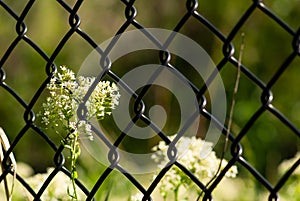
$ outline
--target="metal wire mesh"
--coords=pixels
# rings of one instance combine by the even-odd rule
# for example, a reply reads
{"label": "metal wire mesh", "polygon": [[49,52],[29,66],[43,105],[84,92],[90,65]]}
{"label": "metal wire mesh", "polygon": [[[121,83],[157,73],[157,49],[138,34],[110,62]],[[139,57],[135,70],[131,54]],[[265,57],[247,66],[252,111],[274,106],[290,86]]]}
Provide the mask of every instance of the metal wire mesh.
{"label": "metal wire mesh", "polygon": [[[112,41],[108,49],[100,49],[92,36],[81,28],[81,19],[78,13],[84,1],[76,1],[73,5],[62,0],[52,2],[69,15],[68,20],[61,19],[62,23],[68,24],[68,28],[53,52],[49,54],[33,39],[26,34],[31,30],[26,24],[26,18],[30,11],[37,1],[29,0],[19,13],[4,1],[0,1],[1,12],[6,14],[7,18],[14,21],[16,36],[2,56],[0,62],[0,82],[1,90],[6,92],[16,101],[15,103],[25,109],[23,116],[25,125],[20,132],[15,134],[9,149],[5,151],[4,158],[2,162],[3,171],[0,177],[0,183],[4,182],[5,178],[14,173],[13,166],[10,156],[29,130],[34,131],[35,135],[40,136],[51,148],[55,152],[53,160],[55,168],[38,191],[33,190],[23,177],[17,174],[16,178],[36,200],[40,200],[42,194],[59,172],[71,176],[65,165],[64,147],[54,142],[51,135],[36,125],[34,108],[50,80],[53,73],[57,68],[56,59],[72,36],[78,37],[93,49],[97,48],[100,55],[109,60],[106,56],[110,48],[114,46],[116,41]],[[259,11],[273,23],[278,24],[278,29],[282,29],[289,38],[290,48],[290,54],[284,58],[268,79],[264,81],[241,62],[241,75],[248,78],[253,84],[261,89],[260,100],[260,106],[240,130],[237,135],[229,134],[231,154],[228,165],[213,181],[210,185],[206,186],[183,165],[174,159],[174,164],[184,172],[204,193],[203,201],[213,199],[212,193],[231,166],[238,164],[252,175],[269,193],[269,200],[278,200],[278,192],[286,183],[289,178],[300,164],[300,159],[289,168],[282,178],[273,185],[254,167],[244,158],[241,141],[246,137],[248,132],[263,114],[269,113],[283,124],[299,139],[300,135],[299,129],[278,109],[272,104],[273,98],[272,89],[282,75],[297,58],[300,54],[300,27],[297,31],[279,17],[262,1],[245,2],[247,9],[239,16],[237,21],[227,34],[223,32],[208,19],[203,16],[199,9],[198,0],[188,0],[182,3],[183,16],[178,16],[179,20],[172,30],[179,33],[185,26],[188,20],[192,19],[203,26],[222,43],[222,59],[217,65],[217,70],[222,71],[228,63],[238,68],[239,63],[234,51],[233,41],[238,37],[242,28],[255,12]],[[33,49],[46,63],[44,69],[46,78],[40,86],[36,86],[36,93],[27,102],[13,87],[6,83],[6,73],[5,69],[7,61],[12,57],[12,53],[20,43],[25,43],[27,48]],[[126,130],[122,132],[115,141],[109,141],[103,134],[97,133],[110,142],[108,147],[113,153],[114,157],[108,157],[111,163],[101,175],[93,187],[89,188],[85,186],[77,179],[77,185],[87,196],[86,200],[92,200],[96,193],[113,170],[120,170],[127,178],[144,196],[143,200],[151,200],[151,195],[170,167],[164,167],[149,187],[145,187],[132,175],[120,166],[117,161],[118,153],[114,148],[120,144],[126,136]],[[121,0],[125,6],[124,13],[125,18],[116,35],[124,33],[128,28],[141,29],[146,27],[136,19],[137,14],[136,1]],[[103,62],[99,64],[105,71],[104,75],[119,82],[120,78],[110,68],[110,62]],[[204,104],[199,101],[202,116],[218,125],[218,120],[211,116]],[[195,87],[197,97],[205,97],[206,87],[199,88]],[[141,101],[149,88],[145,87],[139,94],[135,94],[136,100]],[[141,114],[136,114],[135,118],[151,125],[151,121]],[[167,56],[162,53],[159,59],[162,64],[168,64]],[[219,128],[225,136],[227,132],[226,126],[219,124]],[[161,136],[167,136],[159,129],[155,131]],[[151,33],[143,30],[145,36],[151,37]],[[153,38],[149,38],[155,43],[161,43]],[[140,15],[144,15],[142,10]]]}

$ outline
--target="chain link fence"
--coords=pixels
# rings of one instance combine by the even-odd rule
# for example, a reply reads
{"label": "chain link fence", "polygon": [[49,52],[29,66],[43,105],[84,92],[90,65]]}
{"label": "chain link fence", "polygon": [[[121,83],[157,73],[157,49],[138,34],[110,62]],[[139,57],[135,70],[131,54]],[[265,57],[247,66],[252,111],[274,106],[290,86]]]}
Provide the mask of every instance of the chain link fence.
{"label": "chain link fence", "polygon": [[[0,89],[1,93],[1,125],[5,130],[11,144],[4,143],[5,134],[2,138],[2,171],[0,181],[9,192],[8,177],[15,177],[15,182],[23,186],[27,194],[31,195],[34,200],[39,200],[56,176],[62,173],[71,178],[71,174],[65,162],[65,149],[50,130],[45,130],[36,119],[37,109],[45,97],[46,86],[60,64],[70,65],[64,61],[70,56],[71,65],[77,65],[87,56],[84,51],[76,54],[66,53],[64,48],[75,38],[79,48],[91,50],[95,49],[105,59],[98,64],[104,71],[103,77],[118,82],[122,82],[120,77],[133,67],[115,72],[113,67],[114,63],[110,63],[109,52],[118,42],[114,39],[106,49],[100,49],[97,42],[102,41],[113,34],[118,35],[130,30],[139,30],[163,51],[154,57],[166,66],[172,63],[172,55],[168,53],[168,47],[172,40],[172,36],[162,45],[150,32],[144,29],[150,26],[157,26],[187,35],[204,46],[216,64],[218,71],[224,76],[226,92],[232,93],[232,86],[235,79],[233,75],[240,67],[241,73],[241,85],[239,90],[244,95],[240,99],[247,100],[247,91],[256,90],[256,103],[250,112],[236,114],[236,124],[230,132],[226,125],[222,125],[217,118],[213,116],[203,100],[207,99],[207,86],[200,86],[196,79],[190,76],[191,72],[185,74],[184,68],[178,69],[193,88],[199,100],[201,118],[216,125],[222,134],[221,140],[225,141],[228,134],[228,145],[231,151],[225,154],[229,164],[207,185],[198,178],[174,157],[170,159],[172,166],[176,166],[202,191],[203,200],[212,200],[214,192],[218,187],[231,167],[235,165],[247,175],[255,180],[261,188],[267,191],[268,200],[279,200],[278,194],[285,186],[300,164],[300,159],[286,168],[282,177],[275,179],[261,172],[263,168],[246,159],[245,155],[251,147],[246,144],[257,139],[257,146],[264,147],[270,146],[273,150],[280,149],[271,156],[278,159],[274,166],[285,157],[291,156],[299,146],[299,114],[294,107],[289,111],[296,110],[296,118],[285,112],[287,107],[299,105],[295,94],[299,93],[297,70],[290,72],[292,68],[299,68],[300,38],[299,16],[291,11],[292,18],[287,18],[283,11],[288,9],[299,11],[299,1],[293,1],[292,7],[284,0],[286,7],[274,6],[268,1],[246,1],[242,3],[234,1],[228,9],[229,4],[218,1],[215,6],[213,2],[200,2],[196,0],[155,2],[146,2],[123,0],[119,2],[107,2],[109,9],[98,13],[98,18],[94,18],[93,13],[85,12],[82,20],[80,11],[90,4],[95,11],[106,3],[102,2],[98,4],[92,1],[67,1],[57,0],[46,4],[58,13],[47,13],[48,6],[38,7],[39,1],[30,0],[26,2],[0,1],[1,25]],[[135,189],[143,194],[142,200],[153,200],[152,196],[157,187],[171,167],[167,166],[162,169],[152,183],[146,186],[118,163],[119,152],[115,150],[125,139],[130,127],[121,131],[114,140],[99,132],[98,134],[106,143],[107,147],[114,156],[103,156],[108,158],[110,165],[97,175],[98,179],[92,185],[86,186],[79,177],[76,184],[86,196],[85,200],[93,200],[98,191],[106,195],[108,201],[110,188],[103,190],[105,184],[114,170],[123,174]],[[14,169],[15,163],[12,154],[19,160],[26,153],[41,160],[39,164],[52,164],[54,168],[36,191],[24,176]],[[139,93],[135,93],[136,105],[136,113],[134,117],[148,125],[153,125],[149,119],[145,117],[139,108],[149,87],[144,87]],[[271,118],[260,127],[267,132],[259,139],[250,131],[266,114]],[[27,20],[39,7],[41,16],[48,14],[38,27]],[[39,84],[29,89],[16,84],[18,81],[30,84],[32,77],[39,79]],[[245,32],[245,53],[243,58],[239,60],[241,32]],[[279,142],[289,138],[290,147],[271,144],[274,137],[278,137]],[[252,41],[251,34],[265,39],[254,45],[257,49],[247,49]],[[167,133],[162,129],[153,126],[153,130],[168,143]],[[270,26],[274,33],[280,32],[281,38],[263,32],[263,26]],[[275,128],[271,124],[279,124],[285,132],[275,136],[271,134]],[[233,15],[231,22],[218,21],[222,11],[226,15]],[[41,146],[48,147],[47,154],[39,157]],[[245,102],[239,102],[239,93],[237,97],[238,108],[249,107]],[[57,29],[57,44],[53,44],[50,39]],[[272,92],[277,85],[283,85],[286,90]],[[286,80],[288,87],[280,80],[287,72],[289,76]],[[102,32],[101,39],[93,30],[96,26]],[[253,67],[255,61],[263,60],[258,68]],[[286,103],[276,105],[276,98]],[[27,57],[33,58],[29,62],[20,60]],[[268,24],[254,27],[261,23],[260,19]],[[123,82],[124,88],[130,90],[130,86]],[[53,15],[59,15],[59,20],[54,21]],[[34,145],[29,145],[31,140],[37,138]],[[243,81],[253,87],[243,87]],[[295,95],[294,99],[280,98]],[[210,76],[211,81],[215,79],[215,73]],[[13,112],[13,108],[18,108],[21,112]],[[248,200],[257,200],[257,197],[252,197]],[[290,148],[285,155],[284,149]],[[166,12],[174,8],[175,12]],[[199,37],[204,32],[205,38]],[[218,41],[213,46],[211,41]],[[282,151],[282,156],[275,156]],[[11,111],[5,114],[4,109]],[[267,65],[267,73],[263,65]],[[163,22],[160,17],[167,19]],[[49,44],[42,42],[49,40]],[[289,83],[289,79],[296,81]],[[59,30],[58,26],[65,27]]]}

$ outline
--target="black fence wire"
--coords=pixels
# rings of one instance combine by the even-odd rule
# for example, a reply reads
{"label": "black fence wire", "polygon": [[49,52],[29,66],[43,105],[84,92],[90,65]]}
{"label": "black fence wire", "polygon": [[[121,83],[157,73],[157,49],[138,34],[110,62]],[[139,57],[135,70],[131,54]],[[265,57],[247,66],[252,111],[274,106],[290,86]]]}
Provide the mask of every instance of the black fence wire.
{"label": "black fence wire", "polygon": [[[226,69],[229,63],[237,68],[240,66],[242,76],[246,77],[257,87],[261,88],[260,101],[260,107],[248,119],[238,133],[229,133],[229,147],[231,151],[228,164],[207,187],[206,185],[183,165],[176,161],[176,155],[171,157],[170,161],[187,175],[203,193],[203,200],[212,200],[214,191],[220,183],[228,170],[234,165],[238,165],[247,172],[268,191],[268,200],[279,200],[278,193],[286,184],[291,175],[295,172],[300,163],[300,159],[286,169],[286,173],[275,183],[270,181],[253,166],[250,162],[245,159],[242,141],[246,138],[251,128],[258,120],[262,116],[267,113],[287,128],[298,141],[300,137],[300,129],[273,104],[273,99],[277,97],[272,92],[272,88],[289,68],[291,64],[300,57],[300,27],[293,27],[287,23],[262,1],[258,0],[243,3],[249,6],[240,16],[236,16],[237,22],[230,31],[226,34],[200,12],[201,3],[196,0],[188,0],[182,3],[183,16],[176,16],[178,20],[172,31],[181,33],[188,21],[192,19],[203,26],[222,43],[222,59],[217,64],[217,69],[221,72]],[[82,0],[74,1],[72,5],[67,1],[59,0],[51,2],[69,15],[68,21],[61,19],[61,23],[68,24],[68,29],[61,38],[59,43],[50,55],[40,44],[30,37],[30,29],[27,25],[26,20],[31,10],[38,1],[29,0],[20,12],[7,1],[0,0],[0,12],[5,14],[6,18],[14,21],[14,26],[16,36],[0,58],[0,89],[7,96],[13,97],[18,105],[23,107],[26,111],[22,114],[25,123],[24,127],[17,133],[8,135],[10,142],[9,148],[1,147],[4,154],[1,163],[3,171],[0,175],[0,185],[4,184],[7,177],[15,174],[13,161],[11,155],[22,141],[28,131],[32,131],[51,147],[56,154],[42,157],[53,159],[55,167],[47,178],[37,191],[30,186],[25,179],[16,171],[16,180],[35,200],[39,200],[57,174],[62,172],[70,178],[71,174],[65,163],[64,146],[56,143],[49,131],[42,128],[36,122],[36,112],[34,107],[41,98],[53,74],[61,64],[55,62],[70,39],[75,36],[93,49],[97,50],[102,59],[99,65],[103,70],[105,76],[117,82],[122,82],[117,74],[110,68],[113,64],[108,56],[109,52],[118,41],[114,39],[106,49],[101,49],[93,37],[81,27],[81,19],[79,11],[83,5],[91,3],[91,1],[83,2]],[[250,67],[246,66],[243,62],[239,63],[237,55],[239,47],[234,45],[233,41],[240,36],[241,29],[257,10],[264,16],[268,18],[271,23],[275,23],[278,29],[286,34],[290,47],[290,54],[273,68],[272,75],[266,80],[262,80],[259,76],[252,72]],[[21,48],[34,49],[36,57],[41,57],[47,63],[44,67],[46,78],[40,86],[36,86],[36,91],[32,98],[28,101],[24,99],[17,89],[7,83],[6,79],[11,76],[15,76],[15,79],[22,79],[23,75],[11,75],[5,72],[14,66],[7,66],[8,60],[13,58],[13,52],[22,43],[27,45]],[[95,130],[98,136],[107,141],[106,145],[109,150],[108,158],[110,165],[100,174],[98,179],[93,186],[86,186],[78,179],[76,183],[86,196],[85,200],[92,200],[103,184],[109,177],[113,170],[119,170],[143,195],[142,200],[153,200],[152,195],[157,185],[162,181],[170,166],[163,168],[149,186],[145,186],[118,163],[119,153],[115,148],[126,138],[126,133],[132,128],[128,127],[113,141],[99,131]],[[138,19],[138,15],[143,15],[143,10],[139,10],[136,6],[137,1],[122,0],[125,16],[123,23],[115,35],[121,34],[130,29],[135,29],[139,30],[163,51],[158,58],[163,65],[170,66],[170,60],[172,56],[168,51],[168,46],[172,41],[172,35],[164,45],[154,37]],[[138,93],[133,95],[137,102],[133,121],[142,121],[148,125],[164,140],[169,143],[166,133],[156,127],[143,113],[143,104],[142,100],[149,88],[147,85]],[[197,87],[193,85],[195,93],[199,100],[200,116],[217,125],[225,137],[228,131],[226,126],[220,125],[217,119],[208,110],[204,100],[207,90],[206,86]],[[92,26],[101,26],[95,18]],[[123,82],[124,88],[130,92],[130,87]],[[287,91],[292,88],[298,89],[298,86],[288,86]],[[211,80],[215,78],[212,73]],[[184,78],[190,83],[188,78]],[[1,108],[4,103],[0,103]],[[253,196],[252,200],[257,200]],[[111,18],[115,17],[112,13]]]}

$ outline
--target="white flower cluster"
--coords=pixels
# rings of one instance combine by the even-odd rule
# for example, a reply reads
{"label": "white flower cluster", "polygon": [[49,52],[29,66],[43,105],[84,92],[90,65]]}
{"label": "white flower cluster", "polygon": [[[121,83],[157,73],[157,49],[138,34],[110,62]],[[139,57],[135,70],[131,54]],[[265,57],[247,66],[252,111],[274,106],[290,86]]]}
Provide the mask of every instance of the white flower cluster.
{"label": "white flower cluster", "polygon": [[[70,201],[70,198],[67,193],[68,187],[71,183],[70,178],[63,173],[62,172],[58,172],[42,194],[41,200],[46,201]],[[18,169],[18,173],[29,185],[36,193],[38,192],[46,180],[53,171],[55,169],[51,167],[47,169],[47,172],[43,173],[33,174],[34,170],[28,165],[24,163],[17,163]],[[31,193],[29,193],[25,187],[20,183],[17,180],[13,181],[12,178],[8,178],[8,183],[14,182],[14,192],[12,200],[17,201],[32,200],[34,199]],[[82,191],[78,191],[77,196],[78,200],[82,200],[86,197]],[[1,185],[0,192],[0,200],[5,200],[5,194],[4,190]],[[73,189],[68,189],[71,190]]]}
{"label": "white flower cluster", "polygon": [[[72,133],[77,133],[84,134],[92,140],[92,134],[90,125],[85,121],[78,121],[77,115],[76,113],[79,105],[88,91],[95,79],[94,77],[86,77],[80,76],[76,79],[74,72],[64,66],[60,67],[61,72],[56,72],[47,87],[50,91],[50,95],[47,99],[43,106],[44,111],[42,115],[42,122],[47,126],[51,124],[55,127],[62,126],[62,128]],[[98,119],[104,118],[105,114],[111,114],[112,109],[114,109],[118,103],[120,95],[117,87],[115,83],[111,83],[108,81],[100,81],[97,85],[95,89],[94,89],[85,105],[87,109],[86,120],[89,120],[94,117]]]}
{"label": "white flower cluster", "polygon": [[[70,178],[65,175],[64,173],[60,172],[56,174],[56,175],[44,192],[41,197],[41,200],[46,201],[58,200],[61,201],[70,201],[70,198],[66,192],[73,189],[68,189],[68,188],[71,184]],[[44,183],[50,174],[54,169],[55,168],[48,168],[46,173],[44,173],[36,174],[32,176],[27,178],[26,181],[35,191],[38,191]],[[77,200],[81,200],[85,197],[82,191],[78,191],[77,194]],[[27,195],[27,197],[32,197],[29,195]],[[73,192],[70,193],[73,194]]]}
{"label": "white flower cluster", "polygon": [[[99,120],[103,119],[106,114],[110,115],[112,110],[117,106],[120,96],[116,84],[112,83],[111,85],[109,81],[100,81],[91,93],[88,100],[84,102],[83,100],[88,93],[90,88],[96,79],[92,77],[86,77],[80,76],[76,79],[74,72],[64,66],[60,66],[60,72],[55,73],[47,86],[50,92],[50,96],[46,99],[46,103],[43,104],[42,122],[47,126],[50,125],[57,131],[60,126],[68,136],[63,136],[62,143],[66,149],[68,149],[70,153],[70,165],[71,169],[72,193],[69,189],[68,193],[74,200],[78,200],[75,181],[78,176],[76,165],[77,160],[81,152],[80,150],[79,139],[86,136],[88,139],[93,140],[92,130],[89,121],[94,117]],[[78,119],[77,112],[78,108],[81,103],[85,103],[84,120]]]}
{"label": "white flower cluster", "polygon": [[[206,142],[198,138],[194,137],[182,137],[176,144],[176,146],[178,157],[177,161],[184,165],[188,170],[192,173],[204,184],[208,182],[218,173],[218,169],[221,161],[212,150],[212,143]],[[177,166],[173,165],[170,170],[166,173],[158,185],[159,190],[162,197],[166,200],[170,195],[174,200],[178,200],[179,190],[184,192],[193,190],[197,192],[198,195],[201,191],[197,188],[193,188],[193,183],[189,177],[180,169]],[[158,164],[159,168],[163,168],[169,161],[167,153],[169,147],[164,141],[160,141],[158,145],[153,147],[152,150],[153,152],[152,159]],[[226,174],[226,177],[232,178],[236,176],[238,172],[236,166],[232,166]],[[228,162],[224,159],[222,160],[221,169],[222,169],[226,166]],[[174,140],[175,136],[171,136],[169,140]],[[201,153],[205,153],[205,157],[201,157]],[[131,200],[134,200],[134,196],[132,196]],[[189,200],[185,196],[184,200]],[[154,174],[154,179],[156,176]]]}
{"label": "white flower cluster", "polygon": [[142,193],[138,193],[130,197],[130,201],[141,201],[144,195]]}

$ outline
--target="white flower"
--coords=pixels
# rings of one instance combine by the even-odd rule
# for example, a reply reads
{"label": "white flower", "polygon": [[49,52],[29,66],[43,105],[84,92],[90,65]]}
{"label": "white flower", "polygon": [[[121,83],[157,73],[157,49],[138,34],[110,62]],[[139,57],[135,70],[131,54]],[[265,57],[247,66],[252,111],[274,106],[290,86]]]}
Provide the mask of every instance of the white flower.
{"label": "white flower", "polygon": [[91,125],[89,124],[85,121],[79,121],[78,126],[78,132],[80,136],[81,134],[88,138],[89,140],[93,140],[92,130],[91,129]]}
{"label": "white flower", "polygon": [[[67,193],[67,189],[70,184],[70,178],[65,175],[64,173],[60,172],[58,172],[50,183],[41,197],[41,200],[46,201],[58,200],[65,201],[69,201],[70,199],[69,195]],[[48,168],[46,173],[38,174],[36,174],[30,177],[26,178],[26,180],[31,187],[37,192],[54,169],[55,168]],[[78,200],[82,200],[85,196],[84,195],[80,190],[77,196],[78,196]]]}
{"label": "white flower", "polygon": [[[65,66],[61,66],[60,71],[56,72],[47,87],[50,91],[50,95],[43,104],[42,123],[48,126],[50,124],[55,125],[60,125],[69,132],[79,131],[84,134],[90,139],[92,139],[92,135],[89,123],[78,122],[77,113],[78,106],[80,104],[95,80],[95,77],[88,77],[80,76],[76,80],[75,73]],[[111,83],[108,81],[100,81],[96,86],[85,105],[87,109],[87,121],[95,117],[102,119],[107,114],[108,116],[119,102],[120,95],[117,87],[115,83]]]}
{"label": "white flower", "polygon": [[[204,141],[198,138],[194,137],[181,137],[175,146],[178,153],[178,157],[177,161],[181,163],[203,183],[206,183],[216,175],[221,162],[220,158],[217,158],[216,154],[212,149],[212,143]],[[161,196],[165,198],[171,193],[176,193],[175,197],[177,196],[180,188],[186,189],[190,187],[193,183],[186,174],[181,171],[177,166],[173,165],[170,170],[166,173],[164,177],[158,185],[160,192]],[[151,158],[157,163],[158,163],[158,167],[163,168],[170,160],[167,154],[169,147],[164,141],[160,141],[156,147],[155,145],[152,149],[154,152]],[[225,177],[235,177],[238,171],[236,166],[232,166],[226,174]],[[226,166],[228,162],[224,159],[222,160],[221,169],[222,169]],[[171,136],[170,139],[172,142],[175,138],[175,136]],[[204,155],[207,157],[202,157]]]}
{"label": "white flower", "polygon": [[[47,85],[50,95],[42,105],[44,111],[41,112],[42,118],[42,122],[47,126],[60,127],[66,132],[60,135],[65,138],[63,140],[65,148],[70,149],[70,163],[72,177],[73,192],[76,197],[76,192],[74,180],[77,175],[75,164],[80,152],[79,141],[80,137],[84,137],[93,140],[93,136],[89,120],[95,117],[99,120],[104,118],[106,115],[110,115],[112,110],[118,103],[120,96],[117,86],[113,83],[112,84],[108,81],[100,81],[90,95],[88,100],[84,102],[87,109],[84,120],[79,120],[77,116],[77,111],[84,98],[87,94],[90,88],[96,79],[92,77],[87,77],[79,76],[77,80],[74,72],[64,66],[60,66],[60,72],[56,72],[51,79],[49,84]],[[57,127],[56,130],[60,130]]]}
{"label": "white flower", "polygon": [[139,193],[136,194],[130,197],[130,201],[141,201],[144,195],[143,194],[139,192]]}

